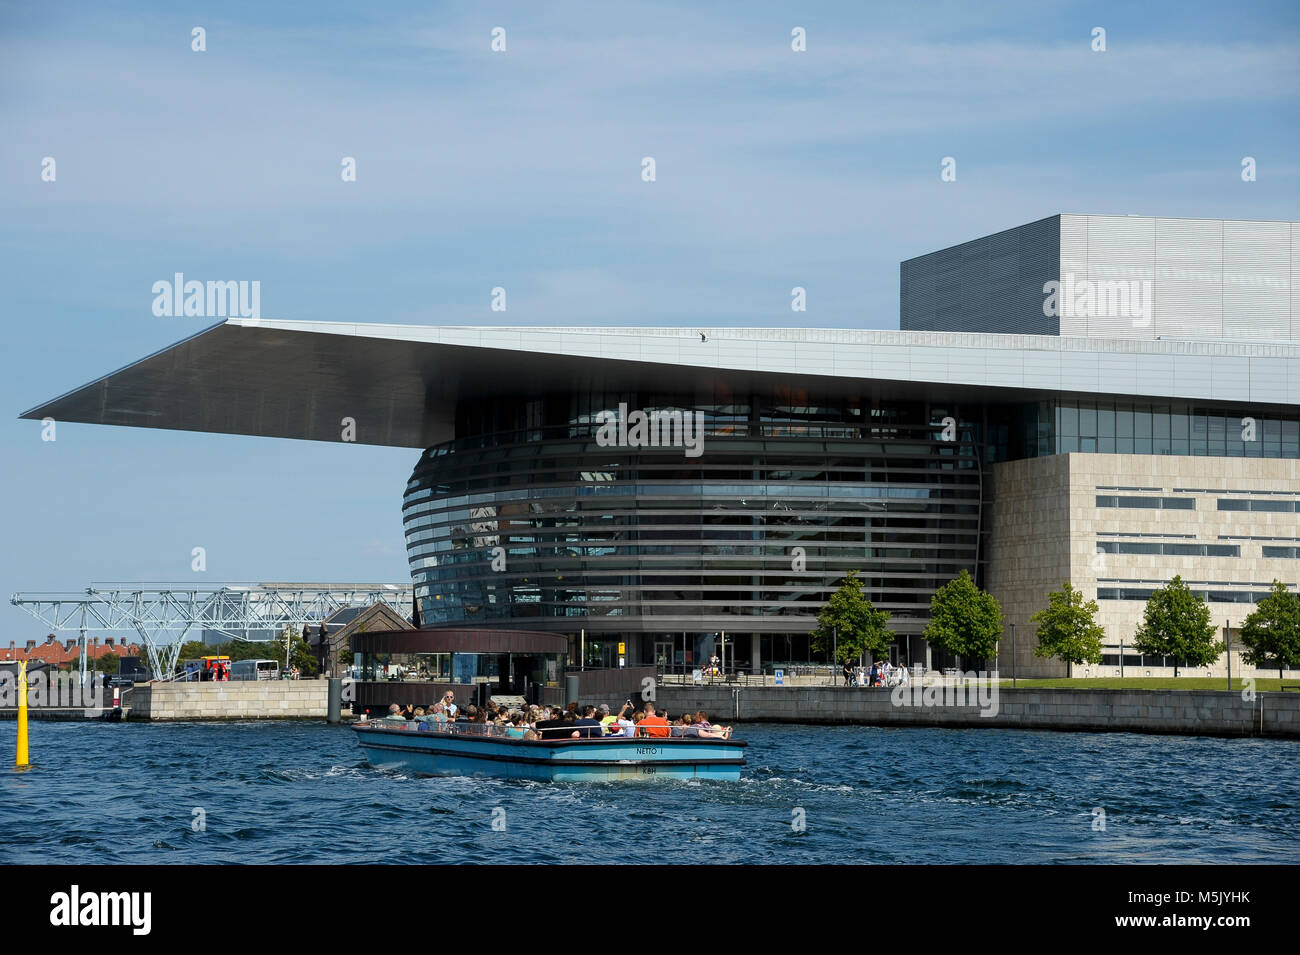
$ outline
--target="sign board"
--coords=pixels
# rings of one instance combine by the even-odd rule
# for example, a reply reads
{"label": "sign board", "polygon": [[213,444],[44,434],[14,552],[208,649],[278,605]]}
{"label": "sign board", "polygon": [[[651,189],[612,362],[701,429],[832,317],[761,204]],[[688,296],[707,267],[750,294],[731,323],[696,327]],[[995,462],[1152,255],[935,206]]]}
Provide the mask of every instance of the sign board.
{"label": "sign board", "polygon": [[697,668],[692,670],[692,679],[693,683],[698,684],[702,683],[702,677],[703,675],[702,670]]}
{"label": "sign board", "polygon": [[618,642],[618,654],[621,656],[625,655],[626,651],[624,642]]}
{"label": "sign board", "polygon": [[784,671],[781,669],[774,670],[775,686],[784,686]]}

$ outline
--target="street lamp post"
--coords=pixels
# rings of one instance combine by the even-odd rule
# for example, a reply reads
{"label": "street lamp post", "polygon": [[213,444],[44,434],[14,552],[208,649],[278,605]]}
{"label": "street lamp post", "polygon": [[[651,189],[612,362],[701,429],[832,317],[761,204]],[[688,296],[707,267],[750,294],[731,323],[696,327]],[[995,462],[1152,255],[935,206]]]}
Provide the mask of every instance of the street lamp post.
{"label": "street lamp post", "polygon": [[1012,657],[1013,689],[1017,684],[1017,677],[1016,679],[1017,670],[1015,632],[1016,626],[1014,622],[1010,624],[1012,645]]}
{"label": "street lamp post", "polygon": [[1228,690],[1232,690],[1231,675],[1231,640],[1230,619],[1225,619],[1226,652],[1227,668]]}

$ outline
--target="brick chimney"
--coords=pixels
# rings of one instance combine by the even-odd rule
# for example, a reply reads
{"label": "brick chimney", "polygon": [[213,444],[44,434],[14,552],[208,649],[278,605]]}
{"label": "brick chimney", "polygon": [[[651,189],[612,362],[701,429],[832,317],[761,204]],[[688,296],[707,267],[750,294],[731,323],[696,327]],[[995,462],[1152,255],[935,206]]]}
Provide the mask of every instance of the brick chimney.
{"label": "brick chimney", "polygon": [[[105,640],[105,645],[111,648],[114,644],[114,638],[108,636]],[[96,643],[98,643],[98,637],[96,637]]]}
{"label": "brick chimney", "polygon": [[51,645],[55,643],[56,639],[55,635],[51,633],[47,635],[46,642],[47,645]]}
{"label": "brick chimney", "polygon": [[33,639],[29,639],[26,643],[25,650],[30,651],[34,649],[36,645],[36,641]]}
{"label": "brick chimney", "polygon": [[69,638],[65,640],[65,650],[72,650],[76,646],[78,642],[78,638]]}

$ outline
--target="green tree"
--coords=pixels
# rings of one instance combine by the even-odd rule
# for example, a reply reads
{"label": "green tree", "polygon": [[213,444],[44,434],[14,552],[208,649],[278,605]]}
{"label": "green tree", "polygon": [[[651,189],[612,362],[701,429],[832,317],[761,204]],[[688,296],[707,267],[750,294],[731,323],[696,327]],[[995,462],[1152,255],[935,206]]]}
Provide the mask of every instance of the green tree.
{"label": "green tree", "polygon": [[120,665],[121,659],[116,653],[108,652],[101,655],[93,661],[93,669],[100,672],[114,674],[120,672]]}
{"label": "green tree", "polygon": [[841,584],[819,613],[817,627],[810,632],[812,647],[815,651],[830,654],[835,647],[836,663],[854,659],[869,651],[876,659],[885,656],[894,638],[885,625],[891,616],[888,612],[877,609],[863,591],[862,583],[857,577],[858,571],[852,570],[844,577]]}
{"label": "green tree", "polygon": [[1216,628],[1211,622],[1209,606],[1200,595],[1191,591],[1177,574],[1166,586],[1155,591],[1147,602],[1142,623],[1134,637],[1134,650],[1143,654],[1168,656],[1174,658],[1177,678],[1179,665],[1207,666],[1216,660],[1224,650],[1224,642],[1215,640]]}
{"label": "green tree", "polygon": [[963,569],[958,577],[939,588],[931,599],[930,620],[922,636],[932,644],[959,656],[965,661],[983,661],[993,658],[1002,630],[1002,611],[996,598],[978,588],[967,570]]}
{"label": "green tree", "polygon": [[283,670],[285,666],[286,636],[290,637],[289,656],[289,664],[297,666],[303,676],[314,676],[319,668],[315,653],[301,637],[300,628],[288,624],[270,643],[259,645],[263,648],[258,658],[276,659]]}
{"label": "green tree", "polygon": [[198,658],[207,655],[212,655],[213,651],[209,646],[201,641],[187,641],[181,645],[177,658],[178,662]]}
{"label": "green tree", "polygon": [[284,654],[284,645],[282,639],[277,642],[279,647],[278,656],[273,645],[278,641],[252,641],[236,637],[220,648],[219,652],[229,656],[232,661],[263,659],[278,659],[283,666]]}
{"label": "green tree", "polygon": [[1274,580],[1270,592],[1247,618],[1240,630],[1240,639],[1247,649],[1243,654],[1244,659],[1254,666],[1277,666],[1280,679],[1284,668],[1300,666],[1300,593],[1290,593],[1280,581]]}
{"label": "green tree", "polygon": [[1095,620],[1099,609],[1097,603],[1091,600],[1085,602],[1083,593],[1073,588],[1067,580],[1061,590],[1048,593],[1048,606],[1030,617],[1031,622],[1037,624],[1038,643],[1033,652],[1038,657],[1056,657],[1067,663],[1067,667],[1086,662],[1097,664],[1102,661],[1102,641],[1105,631]]}

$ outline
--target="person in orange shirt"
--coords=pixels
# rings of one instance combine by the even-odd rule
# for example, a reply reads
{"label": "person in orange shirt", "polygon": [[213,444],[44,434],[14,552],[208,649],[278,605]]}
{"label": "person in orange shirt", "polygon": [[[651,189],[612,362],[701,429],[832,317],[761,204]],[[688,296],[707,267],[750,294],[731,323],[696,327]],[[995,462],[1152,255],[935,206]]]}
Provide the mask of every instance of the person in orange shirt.
{"label": "person in orange shirt", "polygon": [[661,737],[665,738],[670,736],[670,727],[668,722],[664,717],[657,715],[655,708],[652,703],[647,703],[645,709],[645,716],[638,724],[638,735],[653,737]]}

